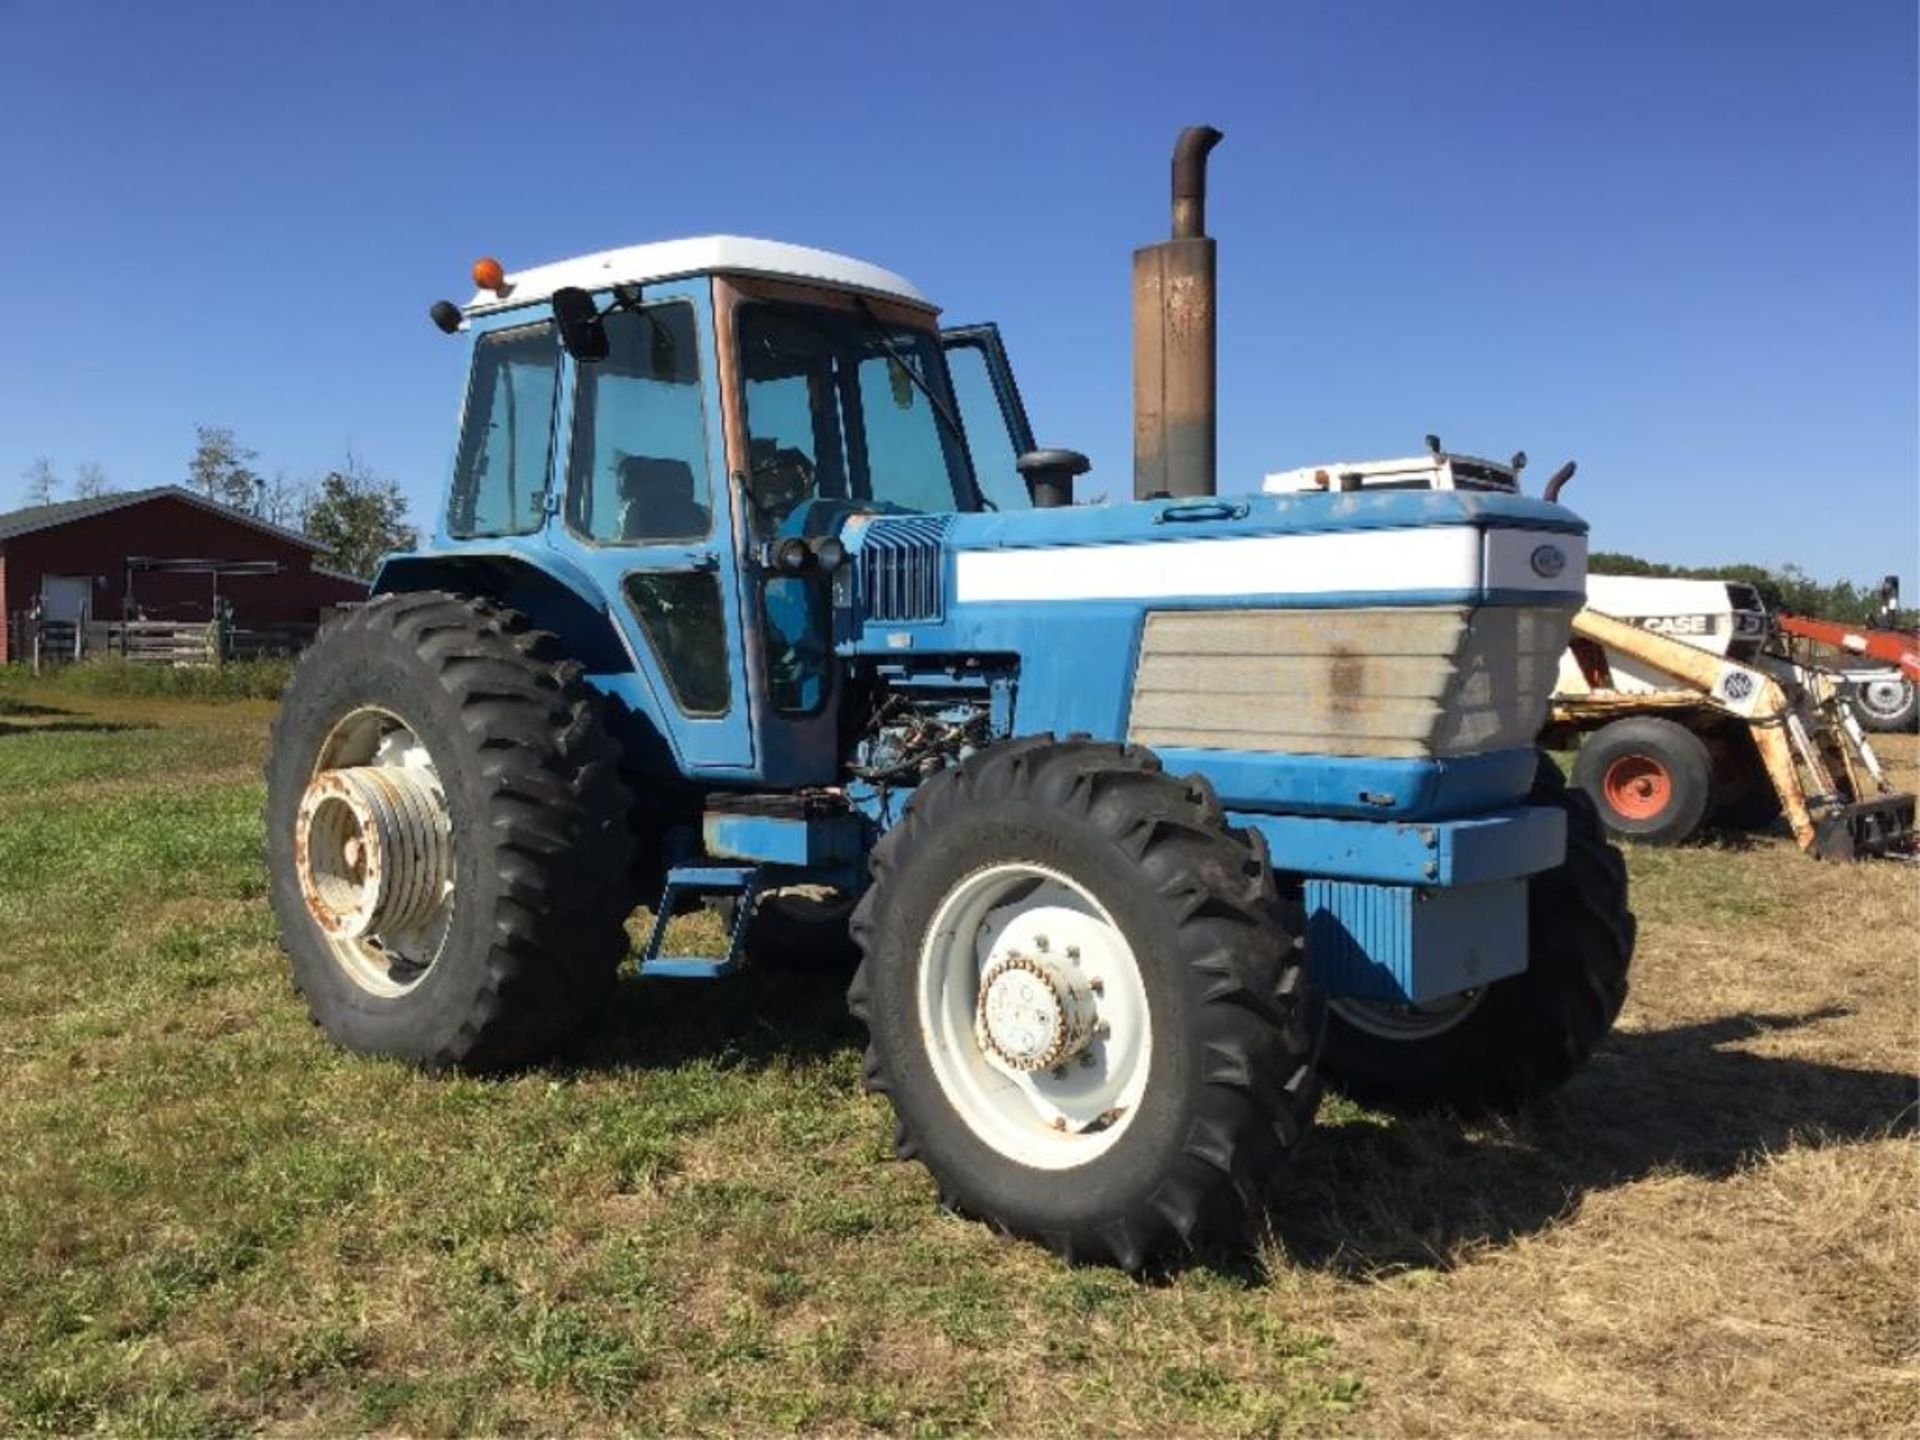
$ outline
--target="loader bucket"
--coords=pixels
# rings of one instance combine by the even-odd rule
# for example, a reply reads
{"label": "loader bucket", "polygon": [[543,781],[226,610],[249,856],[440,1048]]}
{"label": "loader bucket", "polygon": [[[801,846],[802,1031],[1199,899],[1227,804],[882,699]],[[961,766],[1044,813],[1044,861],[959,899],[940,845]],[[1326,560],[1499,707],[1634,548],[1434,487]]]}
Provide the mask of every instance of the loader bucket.
{"label": "loader bucket", "polygon": [[1915,848],[1916,799],[1910,794],[1893,794],[1836,808],[1819,815],[1815,821],[1815,835],[1809,852],[1817,859],[1846,861],[1879,856],[1912,855]]}

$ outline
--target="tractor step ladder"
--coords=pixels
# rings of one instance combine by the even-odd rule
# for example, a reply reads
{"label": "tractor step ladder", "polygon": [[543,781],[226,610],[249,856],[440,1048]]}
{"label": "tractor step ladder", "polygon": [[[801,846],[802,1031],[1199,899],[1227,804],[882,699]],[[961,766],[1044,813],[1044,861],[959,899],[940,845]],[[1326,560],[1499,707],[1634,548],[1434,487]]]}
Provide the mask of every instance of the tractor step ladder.
{"label": "tractor step ladder", "polygon": [[[694,864],[675,867],[668,871],[664,892],[656,908],[649,937],[639,959],[638,974],[650,978],[717,979],[735,972],[741,961],[745,937],[759,897],[761,870],[760,865]],[[682,901],[691,897],[737,896],[725,957],[661,954],[668,926]]]}

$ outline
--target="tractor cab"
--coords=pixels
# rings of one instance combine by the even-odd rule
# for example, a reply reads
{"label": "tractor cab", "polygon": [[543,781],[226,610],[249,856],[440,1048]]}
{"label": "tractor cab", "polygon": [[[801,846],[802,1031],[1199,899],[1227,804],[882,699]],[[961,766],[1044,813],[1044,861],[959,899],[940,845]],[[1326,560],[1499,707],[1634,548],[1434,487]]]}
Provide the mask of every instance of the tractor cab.
{"label": "tractor cab", "polygon": [[492,259],[475,264],[476,295],[464,306],[434,306],[436,324],[472,335],[470,376],[449,497],[430,553],[396,562],[487,564],[510,580],[509,602],[566,631],[549,611],[569,605],[552,580],[577,571],[579,596],[620,596],[628,613],[615,622],[641,632],[596,665],[636,715],[673,716],[651,740],[676,772],[708,778],[820,783],[832,778],[840,749],[829,590],[846,553],[839,536],[850,517],[1006,512],[1065,501],[1084,460],[1067,452],[1038,452],[995,326],[941,330],[936,306],[905,279],[857,260],[803,247],[724,236],[637,246],[509,274]]}

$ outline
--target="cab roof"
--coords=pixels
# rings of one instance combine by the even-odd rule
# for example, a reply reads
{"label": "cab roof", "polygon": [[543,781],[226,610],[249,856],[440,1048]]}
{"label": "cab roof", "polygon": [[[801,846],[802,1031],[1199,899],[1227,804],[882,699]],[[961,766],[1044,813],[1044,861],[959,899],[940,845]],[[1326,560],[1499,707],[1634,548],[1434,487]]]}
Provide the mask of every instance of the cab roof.
{"label": "cab roof", "polygon": [[468,315],[488,314],[549,300],[555,290],[571,286],[594,292],[618,283],[647,283],[708,273],[733,273],[812,282],[869,293],[938,313],[938,307],[910,282],[896,274],[858,260],[819,249],[754,238],[715,235],[630,246],[543,265],[505,275],[508,293],[502,297],[489,290],[478,290],[464,309]]}

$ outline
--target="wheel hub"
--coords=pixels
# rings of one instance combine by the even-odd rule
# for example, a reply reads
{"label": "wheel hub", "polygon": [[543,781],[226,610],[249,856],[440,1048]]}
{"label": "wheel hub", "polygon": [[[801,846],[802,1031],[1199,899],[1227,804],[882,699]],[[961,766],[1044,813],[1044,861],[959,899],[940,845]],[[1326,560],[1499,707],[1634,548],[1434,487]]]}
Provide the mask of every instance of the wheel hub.
{"label": "wheel hub", "polygon": [[1621,756],[1609,766],[1601,783],[1609,804],[1616,813],[1630,820],[1646,820],[1659,815],[1671,802],[1673,791],[1672,778],[1666,766],[1654,756],[1632,754]]}
{"label": "wheel hub", "polygon": [[982,1049],[1011,1069],[1025,1074],[1050,1069],[1085,1051],[1097,1034],[1098,1018],[1093,985],[1070,964],[1058,962],[1046,955],[1013,951],[994,959],[982,975],[976,1011],[976,1029]]}
{"label": "wheel hub", "polygon": [[453,852],[443,796],[430,773],[408,767],[373,765],[324,770],[314,777],[303,796],[296,823],[295,856],[303,898],[316,923],[333,938],[357,940],[385,932],[406,932],[420,928],[443,902],[453,882]]}

